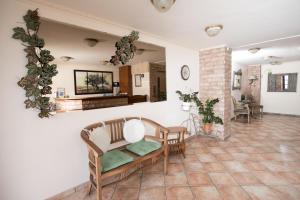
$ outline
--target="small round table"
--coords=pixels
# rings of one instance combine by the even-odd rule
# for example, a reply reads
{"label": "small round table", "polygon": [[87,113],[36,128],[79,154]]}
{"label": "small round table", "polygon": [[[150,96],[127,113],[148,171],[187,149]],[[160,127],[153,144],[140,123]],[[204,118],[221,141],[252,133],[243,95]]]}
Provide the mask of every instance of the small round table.
{"label": "small round table", "polygon": [[172,153],[181,153],[185,159],[185,145],[184,136],[187,132],[187,128],[185,127],[177,126],[173,126],[175,127],[167,127],[168,131],[169,130],[168,134],[168,138],[169,152]]}

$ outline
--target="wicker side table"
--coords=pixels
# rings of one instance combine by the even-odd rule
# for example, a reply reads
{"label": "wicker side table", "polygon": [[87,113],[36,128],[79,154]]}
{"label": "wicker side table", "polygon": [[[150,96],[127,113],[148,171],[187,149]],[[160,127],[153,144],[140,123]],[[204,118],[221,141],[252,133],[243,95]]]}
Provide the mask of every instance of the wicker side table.
{"label": "wicker side table", "polygon": [[176,127],[167,127],[168,131],[169,129],[168,138],[169,152],[172,153],[181,153],[185,159],[185,145],[184,136],[187,132],[187,128],[186,127],[182,127],[178,126]]}

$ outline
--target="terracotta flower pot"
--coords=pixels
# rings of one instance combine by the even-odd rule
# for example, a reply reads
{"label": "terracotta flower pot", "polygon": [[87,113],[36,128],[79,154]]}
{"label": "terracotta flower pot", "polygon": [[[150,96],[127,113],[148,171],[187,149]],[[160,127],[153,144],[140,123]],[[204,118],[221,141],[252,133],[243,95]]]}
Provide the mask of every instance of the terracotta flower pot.
{"label": "terracotta flower pot", "polygon": [[211,134],[213,129],[212,130],[213,123],[205,123],[202,128],[205,133],[207,134]]}

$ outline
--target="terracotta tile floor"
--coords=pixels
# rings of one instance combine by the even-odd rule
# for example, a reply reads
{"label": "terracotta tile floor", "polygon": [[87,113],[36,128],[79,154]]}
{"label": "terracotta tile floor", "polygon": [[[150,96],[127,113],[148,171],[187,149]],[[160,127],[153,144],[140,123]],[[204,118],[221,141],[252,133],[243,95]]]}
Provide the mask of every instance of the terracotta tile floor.
{"label": "terracotta tile floor", "polygon": [[[197,137],[187,142],[186,158],[176,155],[170,156],[169,173],[166,177],[162,172],[163,165],[161,161],[155,165],[144,168],[142,172],[136,172],[126,180],[104,187],[103,194],[103,199],[124,199],[128,200],[135,199],[149,200],[172,199],[179,199],[187,200],[191,199],[208,200],[246,200],[250,199],[257,200],[300,200],[300,118],[281,116],[265,115],[263,119],[254,119],[251,124],[236,122],[232,122],[232,135],[227,141],[217,141],[212,139]],[[64,199],[65,200],[95,200],[95,192],[88,196],[86,194],[86,190],[81,190]]]}

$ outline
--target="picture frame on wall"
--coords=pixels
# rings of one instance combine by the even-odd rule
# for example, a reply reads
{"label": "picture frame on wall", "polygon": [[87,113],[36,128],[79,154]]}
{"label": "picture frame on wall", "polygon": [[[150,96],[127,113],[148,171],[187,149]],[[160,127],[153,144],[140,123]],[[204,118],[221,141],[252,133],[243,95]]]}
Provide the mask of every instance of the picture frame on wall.
{"label": "picture frame on wall", "polygon": [[142,75],[140,74],[136,74],[135,77],[135,87],[142,87]]}
{"label": "picture frame on wall", "polygon": [[56,97],[59,98],[64,98],[65,96],[65,88],[57,88],[57,90]]}
{"label": "picture frame on wall", "polygon": [[102,71],[82,70],[74,70],[74,79],[75,95],[97,94],[102,94],[113,93],[113,72],[109,71]]}

